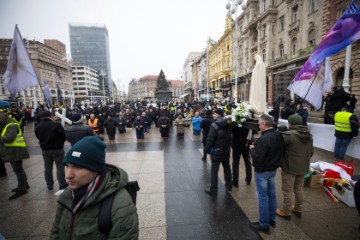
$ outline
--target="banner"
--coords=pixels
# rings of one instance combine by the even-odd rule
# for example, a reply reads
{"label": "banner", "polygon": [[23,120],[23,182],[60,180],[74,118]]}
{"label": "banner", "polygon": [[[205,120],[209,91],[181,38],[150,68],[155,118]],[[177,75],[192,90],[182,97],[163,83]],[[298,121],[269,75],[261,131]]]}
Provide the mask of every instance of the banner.
{"label": "banner", "polygon": [[26,49],[22,37],[16,24],[15,27],[14,34],[11,46],[7,68],[3,76],[3,86],[10,92],[11,98],[15,98],[17,92],[25,90],[30,87],[39,85],[38,77],[34,68],[31,60]]}

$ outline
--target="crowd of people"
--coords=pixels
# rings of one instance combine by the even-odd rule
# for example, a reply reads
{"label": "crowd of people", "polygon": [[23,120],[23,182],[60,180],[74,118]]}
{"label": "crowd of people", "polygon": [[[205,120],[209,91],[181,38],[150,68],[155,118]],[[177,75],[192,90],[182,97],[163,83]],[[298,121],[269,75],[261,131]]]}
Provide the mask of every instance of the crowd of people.
{"label": "crowd of people", "polygon": [[[201,139],[204,148],[201,160],[206,162],[209,156],[211,161],[210,184],[204,191],[210,195],[216,195],[218,190],[218,172],[221,163],[223,169],[226,189],[231,192],[233,187],[239,187],[239,166],[242,155],[245,167],[245,182],[250,186],[253,176],[258,197],[259,221],[251,223],[249,227],[269,234],[271,228],[276,226],[276,215],[289,220],[292,212],[296,217],[301,218],[304,199],[302,188],[304,181],[304,176],[308,171],[313,150],[312,136],[307,126],[308,114],[300,99],[286,101],[285,108],[279,109],[279,101],[275,102],[272,111],[259,116],[258,124],[261,135],[258,139],[254,139],[248,129],[233,121],[229,115],[236,106],[235,102],[197,102],[187,103],[181,102],[157,103],[142,101],[121,102],[112,106],[102,105],[91,105],[67,108],[66,116],[73,123],[65,128],[59,123],[61,119],[43,105],[36,109],[34,117],[23,121],[20,110],[0,111],[0,153],[1,159],[0,164],[1,176],[6,176],[5,162],[10,162],[18,181],[17,187],[13,189],[9,200],[13,200],[27,193],[30,188],[25,171],[22,166],[22,161],[29,157],[23,133],[24,126],[34,120],[35,133],[40,145],[44,162],[44,178],[48,190],[53,190],[54,186],[53,171],[53,164],[56,164],[56,175],[60,190],[64,190],[51,234],[55,238],[71,238],[75,232],[70,228],[64,225],[64,221],[82,223],[85,219],[75,214],[80,212],[88,216],[93,216],[100,208],[99,203],[115,192],[117,198],[124,198],[127,202],[131,201],[124,189],[128,181],[126,171],[105,163],[105,141],[112,144],[130,129],[135,129],[137,141],[142,141],[152,128],[160,132],[161,138],[166,139],[175,128],[177,138],[183,138],[187,127],[191,128],[193,137]],[[336,144],[334,154],[337,159],[343,158],[349,141],[347,136],[357,136],[359,124],[355,115],[346,113],[335,118]],[[121,204],[112,210],[117,214],[126,213],[130,216],[120,223],[123,228],[116,227],[106,234],[110,236],[130,236],[130,238],[138,236],[138,221],[135,206]],[[282,167],[282,192],[284,197],[282,209],[276,206],[275,176],[278,167]],[[288,119],[288,127],[279,129],[273,128],[279,117]],[[117,186],[110,191],[105,185],[110,181],[118,181]],[[65,155],[64,146],[66,140],[72,145],[70,149]],[[96,210],[86,210],[85,204],[95,204]],[[93,226],[90,230],[102,235]],[[97,198],[90,201],[89,196],[94,196]],[[293,194],[296,202],[290,201]],[[232,156],[232,168],[230,164],[230,156]],[[348,134],[338,134],[343,131]]]}

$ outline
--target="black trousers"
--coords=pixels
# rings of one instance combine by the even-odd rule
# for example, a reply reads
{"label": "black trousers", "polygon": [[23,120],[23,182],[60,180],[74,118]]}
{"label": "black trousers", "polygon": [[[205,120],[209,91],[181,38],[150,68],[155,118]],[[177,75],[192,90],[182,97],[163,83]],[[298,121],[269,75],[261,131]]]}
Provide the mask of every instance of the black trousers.
{"label": "black trousers", "polygon": [[16,187],[20,190],[26,190],[27,181],[27,177],[22,165],[22,160],[20,160],[18,161],[10,162],[11,165],[13,169],[13,171],[16,175],[18,182],[18,186]]}
{"label": "black trousers", "polygon": [[0,157],[0,174],[2,174],[6,173],[6,170],[5,165],[1,158],[1,155]]}
{"label": "black trousers", "polygon": [[217,191],[218,189],[218,174],[220,163],[222,164],[224,172],[225,185],[227,188],[231,188],[232,187],[231,176],[231,170],[229,160],[229,158],[227,158],[211,155],[211,183],[210,190],[213,191]]}
{"label": "black trousers", "polygon": [[250,160],[249,152],[249,148],[248,147],[240,148],[237,146],[238,147],[233,147],[232,157],[233,159],[232,166],[233,176],[232,174],[233,183],[238,183],[239,179],[239,169],[240,159],[242,155],[244,161],[246,174],[246,181],[251,181],[252,177],[252,168]]}

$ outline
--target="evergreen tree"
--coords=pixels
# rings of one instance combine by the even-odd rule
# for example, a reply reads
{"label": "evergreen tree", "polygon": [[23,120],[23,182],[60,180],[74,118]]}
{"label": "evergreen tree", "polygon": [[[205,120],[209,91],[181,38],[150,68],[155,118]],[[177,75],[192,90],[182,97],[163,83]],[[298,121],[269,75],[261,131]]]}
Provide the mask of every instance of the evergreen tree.
{"label": "evergreen tree", "polygon": [[162,90],[169,90],[169,83],[167,81],[164,73],[163,70],[161,70],[158,77],[157,82],[157,91]]}

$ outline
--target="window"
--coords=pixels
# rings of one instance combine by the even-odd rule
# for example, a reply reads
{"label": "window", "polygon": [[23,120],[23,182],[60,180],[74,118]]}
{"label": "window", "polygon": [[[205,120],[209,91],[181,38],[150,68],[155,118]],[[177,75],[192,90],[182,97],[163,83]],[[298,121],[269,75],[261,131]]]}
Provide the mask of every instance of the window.
{"label": "window", "polygon": [[267,10],[266,9],[266,0],[263,0],[263,11]]}
{"label": "window", "polygon": [[281,44],[279,46],[279,51],[280,57],[284,57],[284,46],[285,45]]}
{"label": "window", "polygon": [[293,7],[292,10],[292,22],[294,22],[298,20],[298,5],[297,5]]}
{"label": "window", "polygon": [[310,9],[309,7],[310,13],[312,13],[318,10],[318,0],[310,0]]}
{"label": "window", "polygon": [[264,63],[266,60],[266,49],[263,49],[262,52],[262,56]]}
{"label": "window", "polygon": [[309,31],[308,36],[308,42],[309,44],[307,45],[311,46],[314,46],[315,44],[316,33],[315,29],[313,29]]}
{"label": "window", "polygon": [[266,24],[264,24],[262,28],[262,33],[263,37],[266,37]]}
{"label": "window", "polygon": [[291,44],[292,53],[294,54],[296,52],[297,48],[297,38],[293,38]]}
{"label": "window", "polygon": [[279,20],[280,22],[280,31],[284,31],[285,29],[285,20],[284,16],[285,15],[281,16]]}

